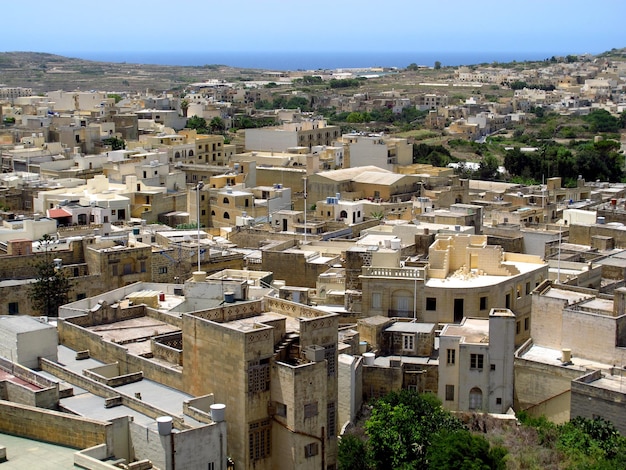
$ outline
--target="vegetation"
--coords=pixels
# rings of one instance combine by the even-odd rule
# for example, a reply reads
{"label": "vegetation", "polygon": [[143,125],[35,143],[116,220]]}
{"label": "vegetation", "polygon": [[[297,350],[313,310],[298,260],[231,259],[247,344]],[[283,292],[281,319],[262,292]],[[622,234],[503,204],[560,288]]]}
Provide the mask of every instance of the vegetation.
{"label": "vegetation", "polygon": [[[601,418],[590,419],[579,417],[575,417],[570,421],[561,425],[556,425],[543,418],[533,418],[523,412],[517,415],[524,428],[536,431],[538,448],[543,455],[551,454],[550,460],[559,462],[558,468],[569,469],[584,469],[605,470],[626,468],[626,438],[621,436],[613,424]],[[540,452],[533,452],[536,457]],[[545,457],[542,465],[546,464]]]}
{"label": "vegetation", "polygon": [[124,140],[116,137],[110,137],[102,140],[103,145],[111,146],[112,151],[113,150],[121,150],[125,149],[126,145],[126,144]]}
{"label": "vegetation", "polygon": [[52,317],[58,317],[58,308],[69,301],[68,295],[71,288],[71,283],[62,270],[55,267],[54,261],[52,255],[51,246],[54,241],[47,233],[39,241],[44,250],[44,257],[35,263],[36,273],[36,279],[29,289],[29,296],[33,309],[41,315]]}
{"label": "vegetation", "polygon": [[374,403],[370,417],[365,424],[366,439],[362,439],[355,435],[346,435],[340,440],[338,457],[340,469],[442,469],[451,468],[488,470],[504,468],[504,458],[506,451],[500,447],[492,446],[481,436],[471,434],[465,427],[462,422],[443,409],[438,399],[432,394],[420,394],[406,390],[392,392]]}

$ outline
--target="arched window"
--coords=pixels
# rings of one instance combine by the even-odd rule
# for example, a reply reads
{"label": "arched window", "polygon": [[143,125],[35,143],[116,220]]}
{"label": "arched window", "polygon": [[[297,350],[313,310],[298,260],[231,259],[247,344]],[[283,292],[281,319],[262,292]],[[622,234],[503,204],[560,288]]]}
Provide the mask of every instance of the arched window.
{"label": "arched window", "polygon": [[215,216],[215,212],[213,209],[211,212],[211,216]]}
{"label": "arched window", "polygon": [[469,395],[469,410],[475,410],[482,409],[482,391],[479,387],[475,387],[470,390]]}
{"label": "arched window", "polygon": [[194,156],[194,152],[193,150],[189,150],[189,154],[188,152],[189,157],[193,157]]}
{"label": "arched window", "polygon": [[224,197],[223,200],[223,204],[229,204],[229,199],[226,197]]}
{"label": "arched window", "polygon": [[175,158],[180,158],[181,156],[180,152],[176,151],[178,152],[175,152]]}
{"label": "arched window", "polygon": [[343,209],[340,213],[340,218],[345,219],[347,218],[347,212],[344,210]]}
{"label": "arched window", "polygon": [[225,212],[223,216],[224,219],[230,219],[230,216],[228,212]]}

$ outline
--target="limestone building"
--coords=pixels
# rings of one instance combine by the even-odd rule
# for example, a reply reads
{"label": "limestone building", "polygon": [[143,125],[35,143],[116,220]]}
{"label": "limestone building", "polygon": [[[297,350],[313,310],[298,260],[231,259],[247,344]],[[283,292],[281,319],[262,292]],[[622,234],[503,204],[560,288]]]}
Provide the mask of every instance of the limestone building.
{"label": "limestone building", "polygon": [[522,344],[530,335],[531,291],[547,277],[549,267],[538,257],[505,252],[498,246],[487,245],[487,236],[458,234],[438,234],[429,249],[428,262],[406,263],[398,250],[375,247],[370,251],[371,261],[370,266],[363,266],[361,275],[362,295],[361,312],[363,316],[381,315],[386,316],[411,317],[430,323],[458,323],[465,317],[487,318],[492,308],[504,308],[512,310],[516,317],[516,344]]}
{"label": "limestone building", "polygon": [[446,409],[457,411],[480,411],[490,413],[504,413],[513,406],[515,316],[509,309],[492,309],[488,318],[464,318],[460,324],[449,324],[443,327],[439,340],[439,378],[438,395]]}
{"label": "limestone building", "polygon": [[[79,350],[90,349],[95,357],[106,362],[114,360],[120,362],[120,374],[143,371],[144,376],[195,396],[213,395],[216,401],[227,405],[228,413],[228,452],[238,467],[263,469],[286,468],[336,468],[338,420],[337,365],[338,315],[266,295],[268,289],[252,285],[244,272],[229,271],[229,275],[207,278],[199,273],[183,285],[140,283],[67,305],[61,309],[60,335],[62,343]],[[131,319],[136,325],[125,330],[125,336],[136,338],[124,346],[111,335]],[[100,323],[109,323],[105,331],[94,334]],[[150,327],[138,327],[147,321]]]}

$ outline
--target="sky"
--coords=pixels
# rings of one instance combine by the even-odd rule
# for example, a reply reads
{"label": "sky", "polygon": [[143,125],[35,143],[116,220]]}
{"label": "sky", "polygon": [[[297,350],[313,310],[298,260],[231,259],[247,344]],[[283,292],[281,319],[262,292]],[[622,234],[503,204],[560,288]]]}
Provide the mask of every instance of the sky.
{"label": "sky", "polygon": [[566,54],[598,53],[614,48],[626,47],[626,0],[482,0],[478,1],[458,0],[322,0],[308,1],[286,0],[149,0],[59,0],[31,0],[27,3],[3,1],[0,10],[2,14],[0,51],[30,51],[60,54],[121,51],[164,52],[231,51],[256,52],[332,51],[459,52],[539,52],[549,54]]}

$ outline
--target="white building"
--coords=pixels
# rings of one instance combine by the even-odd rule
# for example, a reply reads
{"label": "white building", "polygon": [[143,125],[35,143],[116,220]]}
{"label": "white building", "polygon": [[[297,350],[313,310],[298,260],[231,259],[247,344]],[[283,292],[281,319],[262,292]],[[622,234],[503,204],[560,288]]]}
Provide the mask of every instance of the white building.
{"label": "white building", "polygon": [[438,394],[446,409],[458,411],[480,411],[492,413],[504,413],[513,406],[514,362],[515,316],[509,309],[492,309],[488,319],[480,318],[464,318],[461,324],[448,324],[442,330],[439,341],[440,348]]}

